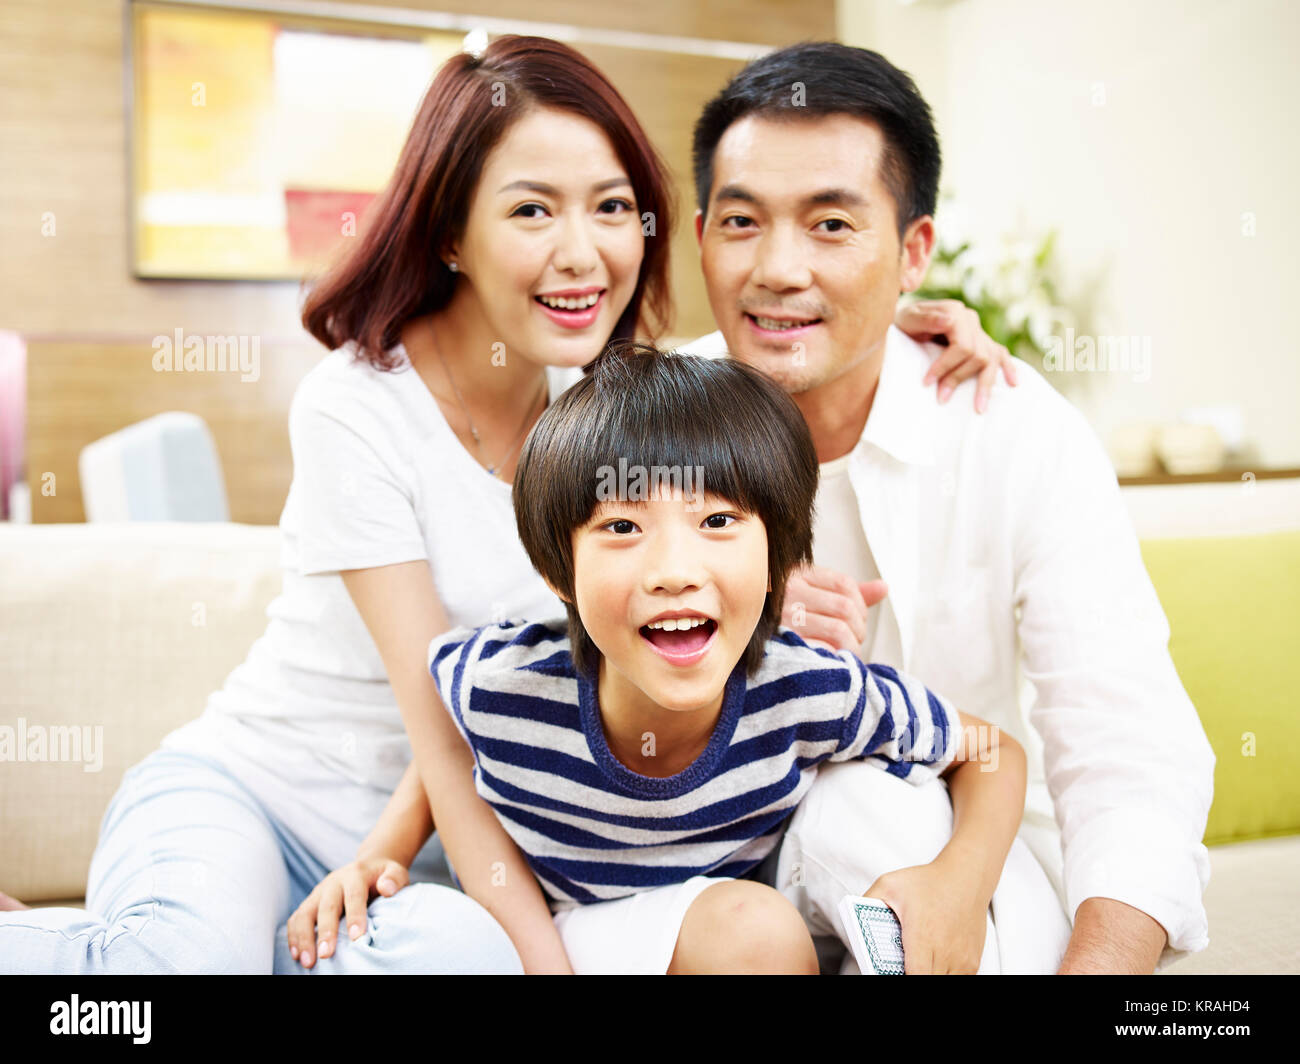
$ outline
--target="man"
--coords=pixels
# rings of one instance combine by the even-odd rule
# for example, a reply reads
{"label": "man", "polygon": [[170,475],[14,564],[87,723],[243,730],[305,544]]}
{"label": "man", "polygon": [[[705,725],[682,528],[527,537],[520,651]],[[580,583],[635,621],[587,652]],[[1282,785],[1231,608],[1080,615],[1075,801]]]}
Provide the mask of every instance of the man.
{"label": "man", "polygon": [[[909,78],[875,53],[826,42],[784,48],[744,68],[705,109],[695,129],[696,224],[709,299],[720,330],[685,350],[738,358],[781,382],[806,416],[822,465],[815,566],[788,587],[785,621],[808,637],[909,671],[971,713],[990,720],[1022,741],[1030,754],[1030,783],[1021,835],[1051,878],[1074,926],[1059,971],[1150,973],[1159,962],[1209,943],[1201,895],[1208,880],[1208,854],[1201,843],[1212,792],[1213,753],[1167,653],[1168,632],[1104,451],[1080,415],[1032,371],[978,416],[969,402],[936,405],[922,381],[932,356],[892,326],[897,295],[920,287],[933,249],[940,152],[929,109]],[[926,816],[905,785],[869,768],[852,766],[827,782],[833,801],[887,811],[891,822]]]}

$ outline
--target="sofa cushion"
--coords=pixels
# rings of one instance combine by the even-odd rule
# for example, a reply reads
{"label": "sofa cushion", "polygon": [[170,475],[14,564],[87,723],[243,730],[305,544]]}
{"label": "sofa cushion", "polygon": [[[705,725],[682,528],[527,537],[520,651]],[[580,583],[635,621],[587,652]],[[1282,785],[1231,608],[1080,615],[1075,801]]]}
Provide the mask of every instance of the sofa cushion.
{"label": "sofa cushion", "polygon": [[200,714],[211,691],[218,689],[266,627],[266,607],[281,587],[279,528],[230,524],[126,523],[122,524],[0,525],[0,755],[6,758],[0,774],[0,888],[26,900],[81,897],[101,818],[125,770],[153,750],[166,733]]}
{"label": "sofa cushion", "polygon": [[1300,677],[1300,531],[1263,535],[1143,541],[1142,554],[1171,625],[1171,654],[1216,755],[1215,794],[1205,838],[1207,844],[1300,832],[1300,715],[1296,711]]}

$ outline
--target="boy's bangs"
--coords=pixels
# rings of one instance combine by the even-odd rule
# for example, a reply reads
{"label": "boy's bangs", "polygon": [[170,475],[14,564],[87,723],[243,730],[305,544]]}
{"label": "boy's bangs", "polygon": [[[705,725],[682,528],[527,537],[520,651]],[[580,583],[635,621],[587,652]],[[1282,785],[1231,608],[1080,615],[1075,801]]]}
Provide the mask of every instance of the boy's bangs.
{"label": "boy's bangs", "polygon": [[[661,393],[646,403],[624,396],[607,406],[608,416],[595,430],[578,438],[572,465],[581,480],[573,494],[575,526],[588,520],[599,503],[610,501],[634,502],[666,497],[702,502],[704,496],[717,496],[750,513],[770,515],[774,467],[781,459],[763,424],[754,422],[744,395],[734,395],[735,402],[718,403],[699,390],[698,382],[672,379],[670,389],[662,378],[654,382]],[[663,410],[672,410],[671,418],[663,418]]]}

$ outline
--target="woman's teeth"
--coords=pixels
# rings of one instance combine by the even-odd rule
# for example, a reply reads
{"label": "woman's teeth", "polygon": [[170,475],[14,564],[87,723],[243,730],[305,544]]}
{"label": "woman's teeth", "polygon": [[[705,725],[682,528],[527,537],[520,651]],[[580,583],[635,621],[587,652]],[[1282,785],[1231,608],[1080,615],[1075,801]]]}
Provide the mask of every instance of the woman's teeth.
{"label": "woman's teeth", "polygon": [[813,323],[816,319],[800,321],[781,320],[755,316],[754,319],[761,328],[780,331],[803,327]]}
{"label": "woman's teeth", "polygon": [[708,623],[708,618],[696,617],[698,618],[682,618],[651,622],[646,627],[653,629],[660,629],[668,631],[687,630]]}
{"label": "woman's teeth", "polygon": [[573,310],[585,309],[595,304],[599,299],[601,293],[597,292],[578,297],[555,297],[542,295],[537,297],[539,301],[554,309]]}

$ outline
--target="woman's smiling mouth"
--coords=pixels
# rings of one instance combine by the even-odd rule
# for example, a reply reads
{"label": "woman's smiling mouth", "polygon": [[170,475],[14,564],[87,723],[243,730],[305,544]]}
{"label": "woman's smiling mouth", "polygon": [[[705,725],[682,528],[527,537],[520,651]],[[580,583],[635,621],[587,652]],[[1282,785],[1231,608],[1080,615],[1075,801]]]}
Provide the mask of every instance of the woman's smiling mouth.
{"label": "woman's smiling mouth", "polygon": [[551,320],[565,328],[572,329],[585,329],[596,321],[603,303],[605,288],[589,288],[580,290],[568,290],[540,294],[534,297],[534,301]]}

